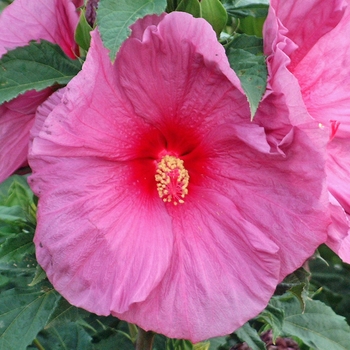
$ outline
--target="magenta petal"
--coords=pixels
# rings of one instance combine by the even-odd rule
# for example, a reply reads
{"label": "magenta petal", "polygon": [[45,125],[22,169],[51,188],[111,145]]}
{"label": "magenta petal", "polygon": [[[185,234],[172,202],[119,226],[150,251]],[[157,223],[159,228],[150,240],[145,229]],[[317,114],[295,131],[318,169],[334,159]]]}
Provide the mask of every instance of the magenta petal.
{"label": "magenta petal", "polygon": [[[0,57],[9,50],[18,47],[27,45],[31,41],[44,39],[59,45],[71,58],[76,58],[76,52],[78,48],[74,40],[74,33],[78,20],[78,14],[74,5],[70,0],[16,0],[4,9],[0,16]],[[52,89],[46,89],[40,92],[30,91],[0,106],[0,165],[0,182],[5,179],[26,162],[29,138],[29,131],[33,123],[36,108],[52,93]]]}
{"label": "magenta petal", "polygon": [[130,26],[131,32],[131,33],[130,37],[135,38],[136,38],[142,41],[143,35],[146,29],[151,26],[156,26],[163,20],[166,15],[166,13],[164,13],[160,15],[152,14],[154,15],[148,15],[136,21],[135,23]]}
{"label": "magenta petal", "polygon": [[65,88],[62,88],[54,93],[50,96],[37,108],[35,116],[35,121],[32,128],[30,132],[31,136],[31,141],[34,137],[38,137],[40,132],[43,127],[44,123],[48,116],[57,105],[60,104]]}
{"label": "magenta petal", "polygon": [[[38,211],[38,224],[35,237],[37,259],[58,291],[70,302],[100,315],[108,315],[112,311],[121,313],[127,311],[132,303],[141,302],[160,281],[168,267],[172,249],[173,239],[171,221],[159,198],[150,199],[140,196],[139,190],[128,179],[131,170],[129,166],[109,162],[104,160],[69,156],[60,158],[31,156],[31,164],[36,171],[30,178],[30,183],[36,194],[40,196]],[[39,177],[45,178],[45,182],[39,181]],[[50,141],[40,140],[45,145]]]}
{"label": "magenta petal", "polygon": [[342,260],[347,263],[350,263],[350,219],[349,215],[347,215],[342,207],[332,195],[330,195],[330,208],[332,220],[332,224],[329,228],[329,232],[328,239],[326,243],[333,251],[337,253]]}
{"label": "magenta petal", "polygon": [[75,58],[77,47],[74,40],[74,32],[78,22],[78,14],[74,5],[71,0],[16,0],[4,9],[0,17],[0,57],[7,51],[18,47],[27,45],[31,40],[38,40],[43,39],[59,45],[69,57]]}
{"label": "magenta petal", "polygon": [[[99,314],[111,314],[168,336],[196,341],[231,332],[264,309],[279,280],[301,265],[327,237],[328,213],[328,198],[325,186],[325,160],[323,156],[328,135],[313,122],[305,109],[296,79],[288,71],[285,51],[278,47],[279,56],[269,70],[278,72],[278,77],[269,80],[269,88],[255,121],[251,123],[247,101],[209,24],[184,13],[174,12],[163,17],[147,17],[134,25],[134,33],[121,47],[113,65],[97,31],[92,32],[91,46],[82,70],[67,86],[58,105],[50,100],[39,109],[38,116],[46,118],[38,135],[36,130],[29,161],[34,171],[29,183],[39,197],[38,226],[35,238],[38,259],[55,287],[72,303]],[[178,162],[175,169],[170,170],[160,163],[166,156]],[[177,191],[179,186],[182,199],[176,202],[162,192]],[[178,175],[189,175],[189,184],[170,182]],[[285,94],[279,77],[283,77],[293,93]],[[158,185],[165,186],[160,192]]]}
{"label": "magenta petal", "polygon": [[[348,7],[344,16],[336,28],[320,39],[317,43],[308,53],[295,69],[294,73],[300,84],[302,91],[304,100],[311,115],[318,121],[330,127],[332,119],[341,123],[336,133],[337,137],[349,138],[350,132],[350,98],[349,94],[350,88],[350,83],[349,79],[350,71],[350,50],[349,45],[344,44],[349,40],[350,34],[350,8]],[[312,74],[309,74],[309,66],[314,66]]]}
{"label": "magenta petal", "polygon": [[[220,181],[211,182],[211,185],[232,201],[243,218],[254,225],[266,238],[273,242],[280,248],[278,254],[281,263],[280,280],[303,264],[306,259],[310,257],[320,244],[325,242],[327,238],[327,228],[330,223],[328,212],[328,194],[325,188],[324,158],[315,147],[313,142],[307,135],[318,131],[309,126],[310,131],[303,125],[303,129],[294,126],[289,142],[282,146],[283,153],[269,154],[260,153],[249,146],[237,141],[232,137],[226,140],[216,136],[215,146],[219,153],[215,158],[211,171],[213,178],[219,177]],[[225,151],[219,151],[222,146]],[[230,126],[225,126],[227,131]]]}
{"label": "magenta petal", "polygon": [[[115,68],[110,61],[107,50],[103,45],[96,30],[92,35],[91,47],[82,70],[68,85],[62,98],[62,103],[58,105],[46,120],[40,134],[41,139],[53,141],[54,145],[50,151],[52,155],[61,155],[61,148],[57,145],[74,149],[75,155],[92,156],[102,156],[114,160],[118,159],[135,158],[137,145],[142,137],[140,132],[149,126],[140,118],[135,118],[132,107],[120,88],[116,76]],[[37,148],[34,141],[33,149]]]}
{"label": "magenta petal", "polygon": [[[328,1],[301,1],[287,2],[272,0],[268,18],[265,24],[265,46],[268,50],[268,64],[271,71],[275,72],[274,67],[279,67],[281,75],[273,74],[275,79],[270,79],[272,95],[278,101],[278,95],[284,96],[289,110],[306,108],[308,113],[317,121],[324,134],[328,135],[329,143],[326,151],[319,145],[319,150],[324,152],[327,157],[326,169],[327,175],[327,183],[331,200],[329,205],[332,223],[329,227],[329,236],[326,243],[346,261],[349,261],[348,249],[349,235],[349,221],[347,215],[350,209],[350,188],[349,183],[350,169],[349,144],[350,128],[349,109],[350,103],[349,94],[350,84],[348,79],[350,62],[348,45],[343,44],[348,41],[350,33],[350,15],[349,2],[336,0]],[[281,128],[273,130],[275,126],[271,123],[267,122],[273,136],[280,133]],[[281,71],[277,56],[285,56],[284,67]],[[290,99],[290,95],[296,95],[298,99]],[[261,119],[261,124],[265,124],[267,119],[265,114],[265,121]]]}
{"label": "magenta petal", "polygon": [[172,211],[174,230],[174,248],[171,263],[162,281],[152,292],[144,302],[132,305],[129,312],[121,314],[114,312],[116,316],[136,323],[147,330],[151,329],[173,337],[189,339],[194,342],[216,336],[230,333],[260,312],[267,304],[276,286],[279,268],[278,247],[241,216],[239,211],[233,206],[231,201],[214,191],[191,187],[195,192],[194,199],[185,203],[183,208],[176,208]]}
{"label": "magenta petal", "polygon": [[[286,1],[280,0],[271,0],[271,8],[275,11],[278,18],[286,29],[287,28],[286,36],[298,45],[298,49],[291,54],[292,67],[296,66],[321,37],[336,27],[343,15],[344,3],[342,0],[311,0],[307,1],[303,0]],[[268,23],[264,25],[270,25]]]}
{"label": "magenta petal", "polygon": [[20,167],[25,164],[28,152],[29,132],[34,121],[34,115],[24,115],[7,109],[3,106],[0,106],[0,161],[0,182],[4,181],[9,176]]}
{"label": "magenta petal", "polygon": [[9,176],[20,167],[26,163],[29,139],[29,133],[34,121],[35,110],[38,104],[44,101],[52,92],[49,88],[39,93],[35,91],[30,91],[7,103],[2,104],[0,107],[0,182],[4,181]]}
{"label": "magenta petal", "polygon": [[[241,106],[247,102],[245,96],[241,93],[238,78],[230,67],[223,47],[217,42],[216,35],[212,28],[205,20],[199,19],[194,21],[192,16],[186,13],[177,12],[166,15],[157,26],[153,25],[144,29],[151,19],[149,16],[135,23],[137,34],[123,44],[116,59],[116,66],[119,73],[119,80],[128,98],[132,101],[136,114],[153,122],[160,126],[165,122],[170,120],[174,123],[186,123],[190,117],[192,126],[195,130],[204,120],[207,125],[210,119],[216,120],[214,113],[226,115],[220,110],[221,106],[231,105],[232,115],[241,113]],[[230,96],[229,102],[223,100],[225,93]],[[129,57],[138,57],[138,60],[130,60]],[[205,100],[203,96],[211,96]],[[141,28],[144,32],[141,38]]]}
{"label": "magenta petal", "polygon": [[350,175],[350,143],[349,139],[345,139],[335,138],[329,144],[327,150],[329,154],[327,164],[328,188],[330,192],[343,207],[347,213],[350,213],[350,187],[349,183]]}

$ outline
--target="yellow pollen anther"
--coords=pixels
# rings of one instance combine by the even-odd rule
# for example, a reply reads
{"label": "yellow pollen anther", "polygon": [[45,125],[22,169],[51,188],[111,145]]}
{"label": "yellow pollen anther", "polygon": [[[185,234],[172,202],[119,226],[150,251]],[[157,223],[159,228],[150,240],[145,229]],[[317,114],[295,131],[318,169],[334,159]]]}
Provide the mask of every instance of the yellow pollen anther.
{"label": "yellow pollen anther", "polygon": [[182,160],[174,156],[166,155],[165,154],[157,165],[157,171],[156,169],[155,179],[157,183],[157,189],[159,196],[164,202],[168,203],[172,202],[174,205],[183,204],[184,202],[183,198],[188,194],[189,175],[187,170],[185,168]]}

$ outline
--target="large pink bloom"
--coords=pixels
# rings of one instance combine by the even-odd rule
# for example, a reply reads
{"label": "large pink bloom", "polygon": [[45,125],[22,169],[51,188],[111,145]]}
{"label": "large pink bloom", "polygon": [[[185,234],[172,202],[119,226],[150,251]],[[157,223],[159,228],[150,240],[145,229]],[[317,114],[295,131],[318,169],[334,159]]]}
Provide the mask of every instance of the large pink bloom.
{"label": "large pink bloom", "polygon": [[[78,22],[78,14],[75,6],[71,0],[15,0],[12,4],[5,8],[0,17],[0,57],[10,50],[19,47],[27,45],[30,41],[43,39],[59,45],[69,57],[76,58],[78,48],[74,41],[74,32]],[[18,168],[26,163],[28,149],[29,131],[33,124],[36,108],[52,93],[52,89],[46,89],[40,92],[30,91],[0,106],[0,182],[10,175]],[[76,5],[83,1],[75,1]]]}
{"label": "large pink bloom", "polygon": [[333,222],[329,229],[329,237],[327,243],[345,261],[350,263],[350,155],[350,48],[348,44],[350,35],[350,2],[341,0],[311,0],[306,2],[302,0],[287,1],[272,0],[269,14],[265,26],[265,53],[271,56],[270,63],[275,60],[274,56],[284,54],[289,57],[287,67],[299,84],[304,102],[310,114],[320,125],[329,136],[329,140],[327,148],[327,180],[329,193],[330,207]]}
{"label": "large pink bloom", "polygon": [[[69,83],[65,90],[55,94],[38,109],[34,139],[29,160],[34,172],[28,181],[39,198],[38,223],[35,239],[38,260],[56,289],[73,304],[102,315],[110,314],[171,337],[190,339],[194,342],[233,331],[264,309],[279,280],[302,264],[326,238],[327,224],[327,194],[324,188],[324,162],[319,150],[318,125],[301,123],[303,110],[291,121],[285,135],[276,144],[268,143],[263,128],[251,122],[248,105],[235,74],[230,68],[224,51],[210,25],[185,13],[175,12],[160,17],[148,16],[133,25],[131,37],[122,46],[113,65],[96,30],[92,34],[92,44],[82,71]],[[266,102],[266,107],[277,114],[284,104],[281,100],[281,106]]]}

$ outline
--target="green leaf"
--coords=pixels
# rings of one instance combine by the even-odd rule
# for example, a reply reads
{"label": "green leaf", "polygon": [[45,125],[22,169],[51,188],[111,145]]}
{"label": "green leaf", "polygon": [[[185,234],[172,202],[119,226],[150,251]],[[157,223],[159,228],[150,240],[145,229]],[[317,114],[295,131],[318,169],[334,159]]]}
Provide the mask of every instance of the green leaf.
{"label": "green leaf", "polygon": [[[5,180],[4,182],[0,183],[0,205],[9,205],[8,198],[12,191],[14,191],[10,189],[13,187],[13,183],[18,183],[16,184],[25,188],[26,193],[32,200],[33,194],[30,189],[27,182],[27,178],[25,176],[13,175]],[[20,203],[14,203],[16,204],[14,205],[18,204]]]}
{"label": "green leaf", "polygon": [[249,52],[254,55],[263,55],[263,39],[256,36],[244,34],[236,34],[235,36],[228,46],[228,48],[241,49],[242,49]]}
{"label": "green leaf", "polygon": [[218,37],[222,31],[225,27],[227,22],[227,13],[221,2],[218,0],[182,0],[176,9],[176,11],[186,12],[191,14],[197,18],[204,18],[207,22],[211,24]]}
{"label": "green leaf", "polygon": [[12,50],[3,55],[0,61],[0,104],[6,101],[8,101],[29,90],[41,90],[45,88],[56,84],[65,85],[78,73],[81,68],[81,63],[77,60],[72,60],[66,56],[59,46],[43,40],[41,43],[31,42],[29,45]]}
{"label": "green leaf", "polygon": [[225,9],[219,0],[201,0],[200,5],[201,7],[202,17],[210,23],[217,35],[219,38],[219,36],[221,32],[225,27],[227,22],[227,13]]}
{"label": "green leaf", "polygon": [[24,232],[17,234],[6,239],[4,243],[0,245],[0,262],[9,264],[13,262],[18,262],[23,260],[26,255],[34,254],[33,233],[27,232]]}
{"label": "green leaf", "polygon": [[135,350],[135,346],[127,336],[120,332],[116,332],[114,335],[107,337],[103,339],[97,343],[94,344],[94,350],[104,350],[108,349],[123,350]]}
{"label": "green leaf", "polygon": [[190,14],[197,18],[201,18],[202,16],[201,6],[199,1],[197,0],[182,0],[176,9],[176,11],[185,12]]}
{"label": "green leaf", "polygon": [[295,295],[299,301],[303,311],[305,310],[306,302],[308,295],[310,273],[301,267],[286,277],[278,286],[276,290],[278,294],[282,294],[288,291]]}
{"label": "green leaf", "polygon": [[322,257],[328,262],[328,267],[323,260],[317,259],[309,261],[309,264],[311,272],[311,285],[315,288],[321,288],[321,292],[317,294],[314,298],[322,301],[331,307],[336,313],[346,317],[349,324],[350,324],[350,265],[342,263],[341,259],[332,251],[326,246],[324,245],[319,248]]}
{"label": "green leaf", "polygon": [[299,302],[296,297],[289,294],[287,296],[277,297],[272,297],[271,304],[278,308],[283,309],[285,313],[285,317],[283,325],[283,332],[288,335],[295,336],[302,340],[307,346],[320,350],[348,350],[350,342],[350,328],[344,318],[334,313],[332,309],[319,301],[311,300],[307,300],[304,313],[302,313]]}
{"label": "green leaf", "polygon": [[210,341],[210,345],[209,350],[216,350],[221,346],[225,344],[227,340],[226,337],[217,337],[215,338],[211,338]]}
{"label": "green leaf", "polygon": [[193,350],[193,345],[190,341],[186,340],[178,339],[168,339],[167,346],[166,350]]}
{"label": "green leaf", "polygon": [[264,56],[257,56],[243,49],[237,49],[230,47],[227,51],[228,60],[229,60],[231,68],[235,71],[241,83],[243,89],[247,96],[251,113],[251,119],[253,119],[258,107],[260,101],[265,91],[267,82],[267,70]]}
{"label": "green leaf", "polygon": [[265,17],[260,18],[256,18],[249,16],[240,19],[239,30],[249,35],[255,35],[261,38],[262,38],[262,34],[263,26],[265,21]]}
{"label": "green leaf", "polygon": [[224,3],[231,6],[244,8],[252,6],[269,6],[269,0],[224,0]]}
{"label": "green leaf", "polygon": [[0,246],[4,243],[5,239],[13,235],[25,232],[31,233],[33,237],[36,220],[36,206],[34,202],[34,196],[28,185],[25,177],[16,176],[12,176],[2,183],[0,185]]}
{"label": "green leaf", "polygon": [[78,45],[83,49],[88,52],[90,45],[91,38],[90,33],[93,29],[89,24],[86,19],[85,12],[86,14],[86,12],[83,8],[80,13],[80,16],[78,25],[75,32],[75,40]]}
{"label": "green leaf", "polygon": [[67,322],[67,323],[54,327],[47,328],[39,334],[38,339],[40,343],[44,349],[57,350],[67,349],[72,350],[92,350],[93,346],[91,342],[92,338],[81,325],[73,322]]}
{"label": "green leaf", "polygon": [[247,323],[240,327],[237,331],[236,329],[235,333],[242,342],[246,342],[251,349],[254,350],[266,350],[266,348],[265,344],[260,338],[256,330],[248,323]]}
{"label": "green leaf", "polygon": [[110,57],[113,61],[121,44],[130,34],[129,26],[134,23],[137,19],[149,14],[155,13],[160,14],[165,10],[166,4],[166,0],[136,0],[132,1],[126,0],[121,0],[117,1],[113,0],[100,0],[98,9],[97,10],[97,21],[103,42],[106,48],[110,49]]}
{"label": "green leaf", "polygon": [[39,285],[35,288],[32,287],[24,289],[10,289],[1,293],[0,298],[0,349],[13,350],[24,350],[34,339],[38,333],[46,324],[51,314],[55,308],[59,295],[53,289],[45,287],[45,285]]}
{"label": "green leaf", "polygon": [[281,334],[283,326],[284,315],[284,311],[269,304],[268,305],[264,311],[263,311],[258,315],[257,319],[269,325],[269,326],[272,330],[273,334],[273,340],[275,341],[277,337]]}
{"label": "green leaf", "polygon": [[228,0],[224,2],[224,6],[230,16],[238,18],[242,18],[247,16],[258,17],[256,18],[262,17],[266,17],[267,15],[269,4],[269,0]]}
{"label": "green leaf", "polygon": [[34,278],[33,279],[29,285],[30,286],[34,286],[39,283],[46,279],[47,277],[45,272],[39,264],[37,264]]}
{"label": "green leaf", "polygon": [[27,217],[26,213],[20,206],[16,205],[14,206],[9,206],[11,207],[5,206],[0,206],[0,222],[11,223],[11,222],[26,221]]}
{"label": "green leaf", "polygon": [[48,320],[46,327],[57,327],[68,322],[76,321],[80,320],[90,314],[87,311],[76,307],[72,305],[66,300],[64,298],[60,298],[55,309]]}
{"label": "green leaf", "polygon": [[200,342],[193,345],[193,350],[209,350],[210,344],[211,343],[207,341],[205,342]]}

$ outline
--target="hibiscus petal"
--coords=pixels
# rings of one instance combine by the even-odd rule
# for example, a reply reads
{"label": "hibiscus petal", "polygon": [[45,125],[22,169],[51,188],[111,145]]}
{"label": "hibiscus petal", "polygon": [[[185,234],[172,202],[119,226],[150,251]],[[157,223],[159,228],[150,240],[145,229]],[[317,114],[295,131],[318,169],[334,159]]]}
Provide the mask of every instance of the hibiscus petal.
{"label": "hibiscus petal", "polygon": [[350,213],[350,187],[349,183],[350,175],[350,143],[349,139],[334,138],[329,144],[327,150],[329,154],[327,164],[328,188],[330,192],[343,207],[346,212]]}
{"label": "hibiscus petal", "polygon": [[31,136],[30,139],[33,140],[33,138],[39,136],[40,131],[43,127],[45,121],[48,116],[57,105],[59,105],[62,99],[65,88],[62,88],[54,93],[46,99],[45,103],[41,104],[37,109],[35,115],[35,120],[32,128],[30,131]]}
{"label": "hibiscus petal", "polygon": [[130,37],[135,38],[136,38],[142,41],[142,38],[145,31],[148,27],[152,26],[156,26],[163,20],[166,15],[166,13],[164,13],[160,15],[152,14],[154,15],[148,15],[136,21],[135,23],[130,26],[131,32],[131,33]]}
{"label": "hibiscus petal", "polygon": [[[304,100],[310,113],[317,121],[330,126],[333,120],[340,122],[340,126],[335,134],[337,137],[350,138],[350,119],[349,115],[350,97],[349,93],[350,89],[350,83],[349,79],[350,71],[350,49],[349,45],[343,45],[349,40],[350,34],[350,4],[344,16],[338,26],[326,35],[324,35],[308,53],[295,69],[294,73],[300,84],[302,91]],[[313,67],[312,74],[308,73],[311,66]]]}
{"label": "hibiscus petal", "polygon": [[327,228],[330,223],[328,212],[328,194],[325,187],[324,158],[307,135],[313,130],[300,129],[294,126],[291,139],[283,148],[283,154],[265,154],[257,151],[249,145],[237,139],[234,128],[225,125],[227,135],[219,134],[217,130],[213,130],[212,141],[207,136],[207,141],[216,146],[210,157],[212,161],[209,172],[212,178],[207,186],[214,188],[232,201],[242,217],[253,225],[265,237],[272,241],[280,248],[278,255],[281,262],[280,280],[303,264],[306,259],[310,257],[318,246],[327,239]]}
{"label": "hibiscus petal", "polygon": [[350,263],[350,217],[345,212],[343,208],[335,198],[330,194],[330,207],[332,222],[332,224],[329,228],[329,233],[328,238],[326,243],[334,252],[338,254],[341,259],[345,262]]}
{"label": "hibiscus petal", "polygon": [[33,1],[21,0],[16,0],[4,9],[0,17],[0,57],[8,50],[27,45],[32,40],[38,40],[43,39],[59,45],[63,49],[66,54],[72,58],[76,58],[76,54],[77,46],[74,40],[74,35],[75,29],[78,23],[78,14],[74,5],[71,0],[37,0]]}
{"label": "hibiscus petal", "polygon": [[[303,58],[321,37],[336,27],[343,15],[344,7],[344,2],[341,0],[309,0],[311,1],[299,0],[289,1],[271,0],[270,7],[275,11],[278,18],[287,30],[286,36],[292,40],[299,48],[291,54],[291,67],[295,67]],[[269,22],[264,25],[269,25]]]}
{"label": "hibiscus petal", "polygon": [[[228,111],[222,111],[221,108],[231,109],[229,114],[237,114],[237,119],[247,115],[242,106],[246,106],[246,97],[241,91],[239,80],[234,72],[230,67],[223,47],[217,41],[216,35],[212,28],[205,20],[199,19],[194,21],[191,15],[184,13],[172,13],[165,16],[157,26],[153,25],[144,29],[151,18],[146,17],[135,24],[135,34],[122,45],[116,60],[120,83],[129,99],[133,102],[136,114],[162,127],[163,123],[184,124],[188,125],[190,119],[192,129],[196,130],[200,125],[205,124],[209,130],[211,121],[218,122],[217,115],[222,115],[223,120],[226,116]],[[130,60],[129,57],[138,57],[138,60]]]}
{"label": "hibiscus petal", "polygon": [[[80,157],[71,157],[67,148],[68,157],[31,156],[30,163],[35,172],[29,179],[30,186],[40,198],[38,209],[38,224],[34,239],[38,261],[45,270],[50,280],[58,291],[71,303],[101,315],[109,315],[111,310],[126,311],[131,303],[143,301],[162,278],[168,266],[172,249],[173,240],[171,221],[160,200],[154,196],[152,201],[149,197],[142,196],[137,186],[130,182],[130,166],[102,160]],[[37,149],[45,149],[49,141],[36,138]]]}
{"label": "hibiscus petal", "polygon": [[33,124],[36,106],[44,101],[51,93],[51,89],[46,89],[39,93],[35,91],[30,91],[7,103],[0,106],[0,182],[4,181],[9,176],[20,167],[24,165],[26,162],[28,150],[29,132]]}
{"label": "hibiscus petal", "polygon": [[228,334],[256,315],[266,306],[276,286],[279,268],[278,247],[241,216],[238,210],[232,206],[232,202],[215,191],[192,187],[192,191],[198,192],[184,203],[182,208],[174,207],[170,211],[174,224],[174,250],[170,266],[162,281],[144,302],[132,305],[129,312],[121,314],[114,312],[116,316],[138,324],[143,328],[161,332],[173,337],[189,339],[194,342],[214,336]]}
{"label": "hibiscus petal", "polygon": [[[137,149],[145,134],[145,129],[149,130],[149,124],[141,118],[136,118],[132,107],[119,85],[116,77],[117,73],[109,58],[107,49],[104,47],[97,31],[93,31],[92,35],[91,46],[82,70],[68,85],[62,98],[62,103],[56,107],[44,123],[40,137],[54,142],[54,146],[50,148],[51,155],[61,155],[61,145],[65,153],[65,146],[74,149],[75,155],[92,156],[102,156],[111,160],[118,160],[133,159],[139,157]],[[37,147],[34,141],[33,148]]]}

